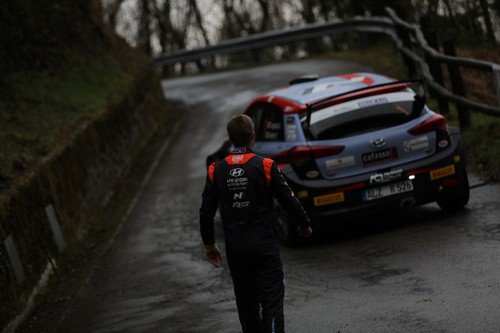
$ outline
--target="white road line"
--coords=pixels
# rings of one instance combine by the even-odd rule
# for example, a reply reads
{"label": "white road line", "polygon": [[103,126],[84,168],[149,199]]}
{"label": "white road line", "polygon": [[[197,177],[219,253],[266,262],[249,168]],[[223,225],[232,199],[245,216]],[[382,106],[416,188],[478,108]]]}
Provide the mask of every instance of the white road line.
{"label": "white road line", "polygon": [[14,318],[2,331],[2,333],[14,333],[20,324],[26,321],[33,309],[35,305],[35,298],[39,295],[41,291],[45,290],[46,287],[49,281],[50,276],[53,272],[54,268],[54,262],[52,258],[48,262],[45,269],[41,275],[39,281],[32,291],[27,301],[23,311]]}
{"label": "white road line", "polygon": [[[174,127],[172,131],[165,141],[157,154],[146,175],[143,179],[136,194],[125,215],[120,225],[119,229],[120,229],[134,208],[139,198],[142,194],[147,183],[156,169],[158,165],[166,150],[169,146],[172,138],[180,126],[181,122],[180,120]],[[113,235],[113,239],[116,233]]]}

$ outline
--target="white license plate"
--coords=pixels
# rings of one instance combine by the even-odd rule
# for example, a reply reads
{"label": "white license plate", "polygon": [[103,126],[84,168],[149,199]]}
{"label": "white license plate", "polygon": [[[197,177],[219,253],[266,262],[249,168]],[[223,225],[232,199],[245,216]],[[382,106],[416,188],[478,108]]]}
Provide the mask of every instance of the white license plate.
{"label": "white license plate", "polygon": [[411,180],[408,180],[396,183],[369,189],[365,191],[365,199],[368,201],[377,199],[398,194],[408,192],[413,190],[413,185]]}

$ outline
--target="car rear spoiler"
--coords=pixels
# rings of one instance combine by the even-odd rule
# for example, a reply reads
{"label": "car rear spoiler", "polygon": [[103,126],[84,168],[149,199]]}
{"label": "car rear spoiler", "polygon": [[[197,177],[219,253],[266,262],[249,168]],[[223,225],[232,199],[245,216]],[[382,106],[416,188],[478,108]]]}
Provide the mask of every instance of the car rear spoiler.
{"label": "car rear spoiler", "polygon": [[[372,85],[358,89],[335,95],[332,95],[310,103],[306,103],[306,128],[308,129],[310,124],[311,116],[312,112],[320,105],[334,99],[339,99],[339,103],[349,100],[351,98],[341,98],[346,97],[353,94],[352,99],[371,95],[369,91],[372,90],[377,90],[377,88],[382,88],[394,86],[400,86],[404,84],[415,83],[420,83],[420,88],[418,93],[415,97],[415,101],[413,109],[411,115],[412,117],[419,113],[422,109],[425,104],[425,93],[422,87],[423,85],[423,79],[409,79],[411,80],[394,81],[386,83],[376,85]],[[367,92],[367,94],[362,94],[362,92]]]}

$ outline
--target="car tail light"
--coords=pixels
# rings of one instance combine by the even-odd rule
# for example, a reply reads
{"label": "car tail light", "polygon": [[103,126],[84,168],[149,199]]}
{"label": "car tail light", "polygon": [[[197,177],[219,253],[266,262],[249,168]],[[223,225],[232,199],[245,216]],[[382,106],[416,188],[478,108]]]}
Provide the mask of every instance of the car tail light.
{"label": "car tail light", "polygon": [[445,118],[442,116],[438,114],[434,114],[434,115],[420,123],[414,127],[407,131],[413,135],[417,135],[440,129],[446,130],[447,123]]}
{"label": "car tail light", "polygon": [[296,146],[278,154],[273,158],[281,163],[289,162],[287,163],[305,161],[323,157],[330,156],[338,154],[344,150],[345,146]]}

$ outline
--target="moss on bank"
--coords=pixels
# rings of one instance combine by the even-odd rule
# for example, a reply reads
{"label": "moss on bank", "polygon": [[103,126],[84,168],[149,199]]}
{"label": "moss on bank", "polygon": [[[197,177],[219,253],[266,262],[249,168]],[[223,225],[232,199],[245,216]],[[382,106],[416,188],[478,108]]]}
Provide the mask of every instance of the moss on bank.
{"label": "moss on bank", "polygon": [[9,94],[0,100],[0,180],[1,186],[6,187],[17,177],[32,168],[40,158],[45,156],[58,147],[65,144],[83,123],[93,119],[106,110],[108,106],[130,89],[134,76],[138,73],[139,61],[130,57],[125,57],[114,50],[103,49],[96,57],[83,56],[76,51],[68,52],[65,65],[55,70],[14,72],[9,75]]}
{"label": "moss on bank", "polygon": [[131,88],[134,78],[147,69],[149,60],[133,50],[115,36],[101,20],[100,0],[29,0],[25,1],[5,0],[0,3],[0,40],[2,44],[0,52],[0,192],[12,185],[19,176],[28,173],[43,158],[67,143],[83,124],[96,118]]}

